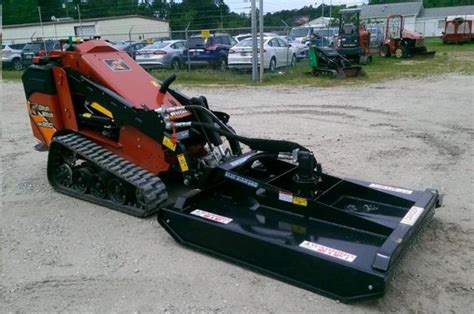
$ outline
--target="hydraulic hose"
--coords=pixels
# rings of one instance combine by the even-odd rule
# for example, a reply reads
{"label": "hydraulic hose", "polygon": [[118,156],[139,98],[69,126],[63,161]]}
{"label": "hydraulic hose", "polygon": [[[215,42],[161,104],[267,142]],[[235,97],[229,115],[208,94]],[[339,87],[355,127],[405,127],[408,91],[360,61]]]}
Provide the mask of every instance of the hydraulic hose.
{"label": "hydraulic hose", "polygon": [[[202,106],[196,105],[187,105],[183,108],[193,110],[198,110],[206,114],[220,126],[220,128],[212,124],[199,122],[192,122],[176,123],[175,126],[187,126],[200,127],[211,130],[220,134],[229,139],[230,138],[238,141],[250,147],[251,149],[275,153],[284,152],[293,152],[293,150],[298,149],[302,151],[309,151],[308,149],[294,142],[281,140],[276,140],[252,138],[244,137],[236,134],[213,113],[208,109]],[[162,108],[165,112],[171,108]]]}
{"label": "hydraulic hose", "polygon": [[244,137],[217,127],[211,124],[196,122],[191,122],[191,126],[201,127],[215,131],[226,137],[234,139],[246,145],[250,148],[254,150],[258,150],[272,153],[287,152],[292,152],[297,149],[304,151],[309,151],[308,149],[296,143],[290,141],[278,140],[263,139],[253,138]]}

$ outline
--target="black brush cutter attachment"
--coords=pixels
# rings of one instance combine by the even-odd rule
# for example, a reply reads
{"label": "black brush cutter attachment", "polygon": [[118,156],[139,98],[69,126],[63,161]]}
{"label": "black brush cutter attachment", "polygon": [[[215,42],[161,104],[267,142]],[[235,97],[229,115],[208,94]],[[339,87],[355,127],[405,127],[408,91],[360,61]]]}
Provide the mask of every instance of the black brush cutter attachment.
{"label": "black brush cutter attachment", "polygon": [[324,174],[310,152],[300,151],[292,162],[283,160],[274,154],[251,151],[220,165],[213,174],[215,184],[202,189],[192,190],[178,198],[174,206],[161,209],[158,214],[158,221],[178,242],[264,273],[315,292],[346,302],[382,295],[394,269],[416,234],[434,214],[434,208],[440,205],[440,197],[435,190],[417,191],[355,180],[344,179]]}

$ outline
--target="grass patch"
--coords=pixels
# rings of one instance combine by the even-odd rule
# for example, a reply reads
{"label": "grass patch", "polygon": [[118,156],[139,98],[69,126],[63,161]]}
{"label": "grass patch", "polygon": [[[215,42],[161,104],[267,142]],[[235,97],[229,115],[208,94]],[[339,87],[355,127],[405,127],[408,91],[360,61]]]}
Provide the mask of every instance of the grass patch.
{"label": "grass patch", "polygon": [[21,80],[21,77],[23,72],[21,71],[15,71],[6,69],[2,69],[2,79],[5,80]]}
{"label": "grass patch", "polygon": [[[266,72],[263,85],[306,85],[326,87],[344,85],[355,85],[407,78],[420,78],[450,73],[456,73],[474,75],[474,43],[468,43],[461,45],[447,45],[437,38],[425,40],[429,51],[436,51],[436,55],[428,60],[417,57],[407,59],[385,58],[374,56],[372,63],[364,67],[365,76],[341,80],[325,77],[314,77],[310,75],[310,69],[307,60],[299,61],[295,67],[278,69],[275,73]],[[247,72],[231,70],[225,71],[206,69],[193,69],[190,73],[185,70],[177,71],[165,70],[153,71],[152,75],[161,80],[174,73],[178,76],[177,83],[181,85],[204,85],[208,86],[231,85],[240,85],[257,86],[261,84],[251,82],[251,74]],[[3,80],[19,80],[22,72],[3,70]]]}

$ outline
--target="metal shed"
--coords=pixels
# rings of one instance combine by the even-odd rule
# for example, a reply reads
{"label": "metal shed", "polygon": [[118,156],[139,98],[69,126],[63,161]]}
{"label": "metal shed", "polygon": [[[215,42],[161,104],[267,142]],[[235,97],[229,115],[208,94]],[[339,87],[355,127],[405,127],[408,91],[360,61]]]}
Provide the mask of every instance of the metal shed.
{"label": "metal shed", "polygon": [[19,43],[29,42],[33,39],[41,38],[52,39],[66,38],[69,36],[81,36],[85,38],[98,35],[105,39],[113,41],[118,40],[138,40],[153,36],[166,37],[170,36],[169,22],[159,19],[136,15],[126,15],[128,16],[96,18],[95,19],[71,20],[56,20],[44,22],[42,28],[40,23],[35,23],[16,25],[7,25],[3,26],[3,40]]}

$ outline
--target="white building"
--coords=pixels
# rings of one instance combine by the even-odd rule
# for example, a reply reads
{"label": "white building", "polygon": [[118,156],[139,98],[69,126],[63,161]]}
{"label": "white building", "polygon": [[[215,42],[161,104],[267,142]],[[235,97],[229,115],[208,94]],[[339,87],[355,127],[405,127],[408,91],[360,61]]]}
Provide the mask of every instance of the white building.
{"label": "white building", "polygon": [[378,24],[382,26],[389,15],[401,15],[405,17],[405,29],[421,33],[426,37],[439,37],[444,29],[444,21],[447,16],[460,15],[474,15],[474,5],[464,6],[429,8],[425,9],[423,6],[422,1],[415,1],[411,2],[407,2],[387,4],[369,5],[363,5],[361,8],[361,19],[369,25]]}
{"label": "white building", "polygon": [[144,39],[150,37],[170,37],[170,33],[169,22],[154,18],[135,15],[129,15],[127,16],[97,18],[93,19],[73,20],[60,20],[44,22],[43,27],[38,23],[15,25],[7,25],[3,26],[3,40],[18,43],[30,42],[33,39],[43,38],[50,39],[66,39],[70,36],[77,37],[81,36],[85,38],[89,38],[93,36],[101,36],[102,39],[107,39],[112,41],[119,40],[135,40]]}
{"label": "white building", "polygon": [[393,15],[400,15],[404,16],[405,20],[405,29],[412,31],[414,31],[417,17],[420,13],[423,7],[422,2],[407,2],[403,3],[384,4],[370,5],[365,5],[361,7],[361,14],[360,18],[364,21],[369,24],[383,24],[388,16]]}
{"label": "white building", "polygon": [[317,18],[312,20],[305,24],[305,25],[309,25],[313,27],[326,27],[330,25],[332,18],[328,17],[319,17]]}

